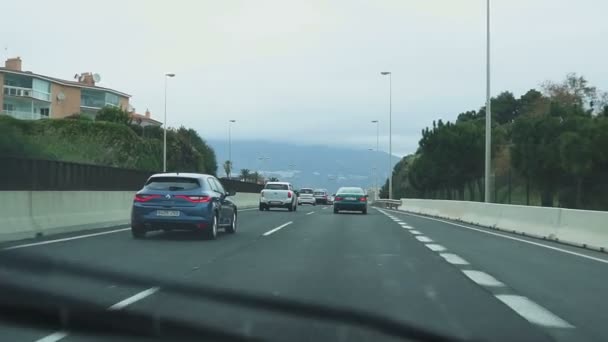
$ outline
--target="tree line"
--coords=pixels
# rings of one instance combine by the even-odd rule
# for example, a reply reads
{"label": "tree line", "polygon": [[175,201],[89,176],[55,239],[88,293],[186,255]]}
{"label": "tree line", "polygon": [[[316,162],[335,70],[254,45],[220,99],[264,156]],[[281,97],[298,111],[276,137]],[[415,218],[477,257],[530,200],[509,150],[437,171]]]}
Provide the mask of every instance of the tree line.
{"label": "tree line", "polygon": [[[569,73],[562,82],[544,82],[540,90],[531,89],[518,98],[506,90],[491,100],[492,124],[492,202],[607,210],[608,204],[608,95],[589,84],[584,77]],[[454,122],[434,121],[431,127],[424,128],[416,153],[405,157],[393,169],[393,194],[395,198],[404,197],[484,201],[485,106],[479,109],[460,113]],[[384,184],[381,195],[386,196],[388,184]]]}
{"label": "tree line", "polygon": [[[0,155],[67,161],[136,169],[151,171],[163,171],[163,128],[159,126],[142,126],[134,124],[128,112],[118,107],[104,107],[98,111],[94,119],[82,114],[76,114],[64,119],[25,121],[7,117],[0,117],[0,129],[3,133],[0,137]],[[182,126],[178,128],[167,128],[167,171],[198,172],[212,174],[217,174],[217,161],[213,150],[196,131]]]}

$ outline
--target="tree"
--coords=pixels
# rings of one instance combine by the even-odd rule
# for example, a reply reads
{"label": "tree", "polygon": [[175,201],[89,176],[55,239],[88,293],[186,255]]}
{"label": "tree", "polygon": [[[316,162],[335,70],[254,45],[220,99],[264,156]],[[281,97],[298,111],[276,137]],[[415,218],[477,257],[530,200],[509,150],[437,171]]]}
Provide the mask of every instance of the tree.
{"label": "tree", "polygon": [[261,176],[259,172],[256,171],[251,174],[251,180],[255,183],[259,183],[261,178]]}
{"label": "tree", "polygon": [[242,181],[246,182],[250,180],[251,176],[251,171],[248,169],[241,169],[240,173],[240,177]]}
{"label": "tree", "polygon": [[226,175],[230,180],[232,167],[232,162],[228,160],[224,162],[223,167]]}
{"label": "tree", "polygon": [[131,124],[132,119],[128,112],[119,107],[109,106],[105,106],[98,111],[95,117],[95,121],[104,121],[117,123],[127,125]]}
{"label": "tree", "polygon": [[566,76],[565,80],[560,83],[556,83],[551,81],[547,81],[543,83],[543,89],[547,97],[552,99],[552,101],[557,103],[562,107],[568,109],[576,108],[588,110],[590,114],[594,109],[595,106],[600,111],[604,108],[596,105],[605,98],[605,96],[601,96],[596,88],[588,85],[588,81],[583,76],[579,76],[575,73],[571,73]]}
{"label": "tree", "polygon": [[503,124],[512,122],[519,114],[518,102],[515,98],[511,92],[505,91],[500,94],[495,98],[491,99],[491,105],[492,115],[495,119],[498,124]]}
{"label": "tree", "polygon": [[269,180],[267,181],[272,182],[279,182],[279,179],[276,177],[271,177],[267,179]]}

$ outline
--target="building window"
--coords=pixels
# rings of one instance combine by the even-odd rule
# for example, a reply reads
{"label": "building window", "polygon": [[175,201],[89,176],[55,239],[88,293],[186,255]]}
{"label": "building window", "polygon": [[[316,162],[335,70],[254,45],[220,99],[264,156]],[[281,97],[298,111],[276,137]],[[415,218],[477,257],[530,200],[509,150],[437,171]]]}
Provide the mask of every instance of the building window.
{"label": "building window", "polygon": [[119,105],[119,98],[117,95],[110,93],[106,93],[106,97],[105,102],[106,105],[118,107]]}
{"label": "building window", "polygon": [[50,91],[50,82],[49,82],[42,80],[37,79],[33,79],[32,86],[33,92],[32,97],[41,100],[46,101],[50,101],[51,96]]}
{"label": "building window", "polygon": [[4,111],[8,111],[10,112],[14,111],[14,105],[9,103],[4,103],[3,105],[3,109]]}
{"label": "building window", "polygon": [[40,115],[44,117],[48,118],[50,114],[50,108],[41,108],[40,111]]}
{"label": "building window", "polygon": [[82,89],[81,94],[81,106],[87,107],[100,108],[104,107],[106,103],[105,94],[104,92],[87,89]]}

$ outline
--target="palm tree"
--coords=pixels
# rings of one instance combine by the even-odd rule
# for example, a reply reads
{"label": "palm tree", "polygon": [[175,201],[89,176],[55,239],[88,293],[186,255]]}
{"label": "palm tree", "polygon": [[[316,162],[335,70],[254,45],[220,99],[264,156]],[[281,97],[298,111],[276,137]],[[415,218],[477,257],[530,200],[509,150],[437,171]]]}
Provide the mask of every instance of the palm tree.
{"label": "palm tree", "polygon": [[250,179],[251,175],[251,173],[249,169],[241,169],[240,174],[241,181],[242,180],[246,182]]}
{"label": "palm tree", "polygon": [[255,183],[258,183],[261,177],[260,173],[256,171],[254,172],[253,172],[251,176],[251,180]]}
{"label": "palm tree", "polygon": [[228,160],[224,162],[223,167],[227,177],[230,179],[231,177],[232,166],[232,162]]}

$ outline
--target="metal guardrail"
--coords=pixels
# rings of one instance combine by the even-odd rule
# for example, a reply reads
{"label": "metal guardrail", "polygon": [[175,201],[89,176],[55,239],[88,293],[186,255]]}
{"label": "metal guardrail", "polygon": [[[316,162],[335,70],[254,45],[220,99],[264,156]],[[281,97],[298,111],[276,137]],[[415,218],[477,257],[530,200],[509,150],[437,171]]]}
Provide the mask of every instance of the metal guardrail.
{"label": "metal guardrail", "polygon": [[393,209],[397,209],[402,205],[402,201],[400,200],[379,199],[378,199],[373,202],[373,205],[378,207],[385,208]]}

